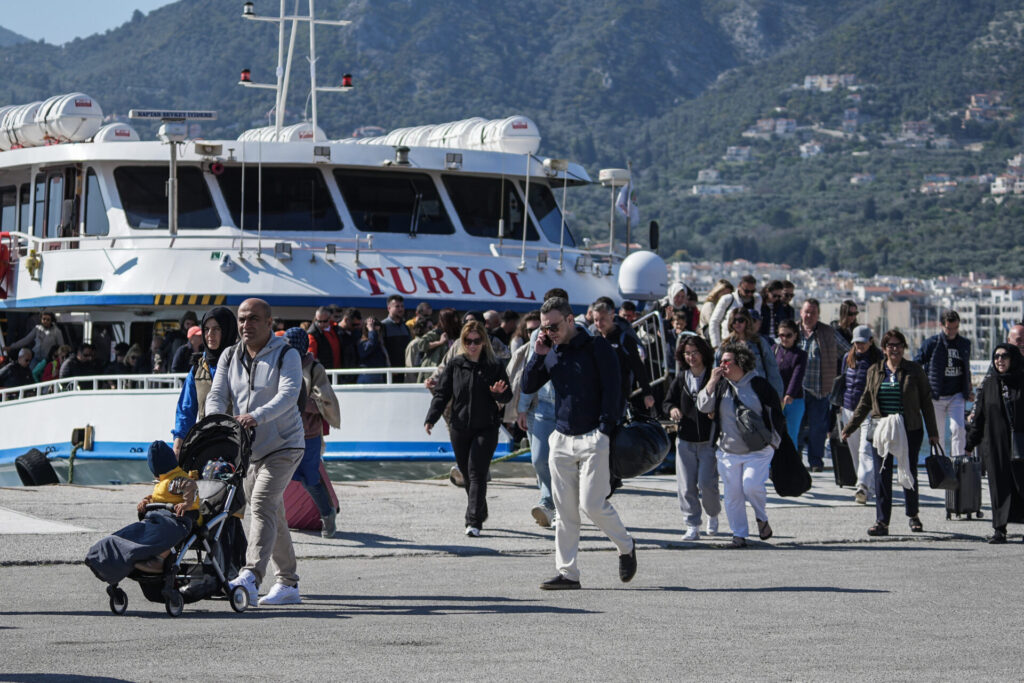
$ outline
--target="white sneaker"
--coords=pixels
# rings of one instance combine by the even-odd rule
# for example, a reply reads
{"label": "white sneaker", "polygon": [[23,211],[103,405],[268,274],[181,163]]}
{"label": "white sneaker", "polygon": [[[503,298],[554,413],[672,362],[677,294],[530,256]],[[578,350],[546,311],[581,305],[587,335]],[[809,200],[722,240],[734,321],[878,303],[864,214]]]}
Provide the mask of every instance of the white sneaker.
{"label": "white sneaker", "polygon": [[686,532],[683,536],[681,540],[688,541],[694,541],[700,539],[700,534],[699,527],[694,525],[689,525]]}
{"label": "white sneaker", "polygon": [[302,601],[297,586],[289,586],[278,582],[274,584],[269,593],[259,600],[259,605],[283,605],[300,604]]}
{"label": "white sneaker", "polygon": [[452,466],[450,470],[449,479],[450,483],[458,487],[465,487],[463,475],[458,466]]}
{"label": "white sneaker", "polygon": [[537,505],[531,508],[531,514],[538,525],[545,528],[550,528],[552,525],[554,517],[554,511],[542,505]]}
{"label": "white sneaker", "polygon": [[472,526],[467,526],[465,531],[465,535],[472,537],[480,537],[480,529]]}
{"label": "white sneaker", "polygon": [[718,533],[719,527],[719,521],[717,516],[708,518],[706,526],[706,533],[709,535],[714,535]]}
{"label": "white sneaker", "polygon": [[244,586],[248,593],[250,605],[256,605],[258,598],[258,592],[255,575],[249,569],[242,569],[236,578],[229,581],[229,585],[233,591],[238,586]]}

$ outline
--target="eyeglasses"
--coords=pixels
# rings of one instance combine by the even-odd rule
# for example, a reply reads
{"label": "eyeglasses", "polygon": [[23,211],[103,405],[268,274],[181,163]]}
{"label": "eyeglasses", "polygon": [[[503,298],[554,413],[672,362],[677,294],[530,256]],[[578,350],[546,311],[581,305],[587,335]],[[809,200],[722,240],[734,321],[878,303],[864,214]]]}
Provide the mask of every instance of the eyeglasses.
{"label": "eyeglasses", "polygon": [[544,331],[549,333],[557,331],[562,322],[560,322],[542,326],[539,328]]}
{"label": "eyeglasses", "polygon": [[467,337],[464,341],[465,346],[470,346],[481,345],[483,342],[482,338],[478,337]]}
{"label": "eyeglasses", "polygon": [[743,296],[750,296],[754,294],[755,293],[755,289],[751,289],[741,288],[738,292]]}
{"label": "eyeglasses", "polygon": [[888,350],[898,350],[904,348],[904,344],[894,343],[889,343],[891,344],[886,344],[885,347]]}
{"label": "eyeglasses", "polygon": [[1008,353],[997,353],[993,356],[995,360],[1009,360],[1010,356]]}
{"label": "eyeglasses", "polygon": [[331,323],[331,319],[327,318],[323,319],[316,319],[315,322],[320,325],[327,324]]}

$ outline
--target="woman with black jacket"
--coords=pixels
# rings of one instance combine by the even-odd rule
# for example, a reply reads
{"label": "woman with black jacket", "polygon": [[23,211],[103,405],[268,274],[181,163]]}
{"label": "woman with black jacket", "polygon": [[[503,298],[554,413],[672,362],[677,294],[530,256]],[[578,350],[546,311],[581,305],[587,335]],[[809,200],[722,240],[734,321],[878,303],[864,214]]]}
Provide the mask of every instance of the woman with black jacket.
{"label": "woman with black jacket", "polygon": [[703,338],[693,335],[685,335],[680,341],[675,353],[679,371],[669,388],[662,408],[677,425],[677,437],[676,472],[679,503],[688,527],[683,540],[692,541],[700,538],[701,502],[708,518],[706,531],[710,536],[718,532],[718,516],[721,510],[718,475],[714,446],[711,442],[712,424],[711,418],[697,409],[696,396],[708,382],[713,364],[713,351]]}
{"label": "woman with black jacket", "polygon": [[982,453],[988,474],[994,533],[988,543],[1002,544],[1007,542],[1006,523],[1024,523],[1024,496],[1020,487],[1024,480],[1024,462],[1014,461],[1014,439],[1020,440],[1024,429],[1024,360],[1016,346],[1009,344],[998,344],[994,350],[992,368],[983,381],[975,403],[974,418],[967,433],[966,450],[968,454],[977,446],[983,445]]}
{"label": "woman with black jacket", "polygon": [[501,412],[499,404],[511,400],[512,394],[504,364],[497,361],[484,326],[476,320],[465,323],[460,336],[461,350],[446,366],[439,378],[425,422],[426,433],[430,433],[448,403],[452,403],[449,431],[452,446],[458,468],[463,472],[468,501],[465,519],[467,536],[478,537],[483,524],[487,517],[486,486],[489,467],[497,443]]}

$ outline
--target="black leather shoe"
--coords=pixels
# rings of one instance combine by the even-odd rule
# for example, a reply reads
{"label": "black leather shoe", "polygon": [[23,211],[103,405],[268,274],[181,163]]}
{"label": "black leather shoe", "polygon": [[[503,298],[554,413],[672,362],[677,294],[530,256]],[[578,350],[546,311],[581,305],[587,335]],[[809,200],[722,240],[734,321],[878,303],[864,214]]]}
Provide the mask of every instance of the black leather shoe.
{"label": "black leather shoe", "polygon": [[883,522],[879,521],[867,530],[867,534],[870,536],[887,536],[889,532],[887,524]]}
{"label": "black leather shoe", "polygon": [[730,544],[726,545],[725,548],[735,549],[746,548],[747,544],[746,539],[741,537],[733,536],[731,540]]}
{"label": "black leather shoe", "polygon": [[823,466],[819,465],[814,465],[809,468],[811,473],[820,473],[824,471],[824,470]]}
{"label": "black leather shoe", "polygon": [[1005,531],[995,530],[992,536],[986,541],[990,544],[1003,544],[1007,543],[1007,539]]}
{"label": "black leather shoe", "polygon": [[553,578],[543,582],[540,586],[540,589],[545,590],[576,590],[581,588],[581,583],[578,581],[571,580],[560,574]]}
{"label": "black leather shoe", "polygon": [[629,582],[635,575],[637,569],[636,550],[636,545],[634,540],[633,549],[628,555],[619,555],[619,577],[622,582]]}

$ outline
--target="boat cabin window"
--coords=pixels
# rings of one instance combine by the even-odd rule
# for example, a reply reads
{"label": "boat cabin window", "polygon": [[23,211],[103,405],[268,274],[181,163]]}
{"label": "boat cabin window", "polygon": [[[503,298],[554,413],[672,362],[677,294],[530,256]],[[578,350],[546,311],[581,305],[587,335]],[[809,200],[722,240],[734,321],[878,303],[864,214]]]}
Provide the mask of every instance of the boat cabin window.
{"label": "boat cabin window", "polygon": [[109,223],[97,175],[93,169],[88,169],[86,181],[84,235],[107,235],[109,231]]}
{"label": "boat cabin window", "polygon": [[[257,230],[260,222],[259,190],[262,183],[262,229],[273,231],[337,231],[342,229],[342,224],[331,197],[325,180],[319,169],[298,167],[263,167],[261,181],[259,170],[254,166],[249,166],[245,173],[245,205],[244,226],[245,230]],[[236,226],[243,227],[240,212],[242,201],[242,170],[240,166],[228,166],[218,178],[218,183]]]}
{"label": "boat cabin window", "polygon": [[45,211],[45,198],[46,182],[45,175],[41,174],[36,176],[34,192],[34,208],[33,215],[34,219],[33,230],[33,235],[37,237],[44,237],[43,230]]}
{"label": "boat cabin window", "polygon": [[20,218],[19,223],[25,232],[29,231],[32,225],[29,223],[31,196],[31,184],[26,182],[22,184],[20,189],[19,208]]}
{"label": "boat cabin window", "polygon": [[[506,179],[449,175],[442,175],[443,181],[458,215],[468,235],[498,239],[499,220],[503,217],[505,222],[505,239],[521,240],[523,227],[523,203],[516,190],[514,181]],[[530,220],[527,233],[527,241],[535,241],[539,239],[535,224]]]}
{"label": "boat cabin window", "polygon": [[18,230],[18,190],[17,186],[12,185],[8,186],[0,187],[0,231],[14,231]]}
{"label": "boat cabin window", "polygon": [[[542,230],[548,239],[555,244],[560,243],[561,224],[562,218],[561,210],[556,202],[551,189],[545,185],[537,183],[531,183],[529,201],[533,214],[539,222]],[[566,221],[564,243],[567,248],[577,246]]]}
{"label": "boat cabin window", "polygon": [[358,231],[416,234],[454,234],[454,228],[435,185],[429,175],[423,173],[366,171],[335,169],[334,174],[341,193]]}
{"label": "boat cabin window", "polygon": [[[114,176],[116,184],[129,225],[134,228],[145,229],[168,229],[168,202],[165,189],[168,178],[167,166],[123,166],[115,169]],[[220,226],[220,219],[214,206],[206,182],[199,167],[179,166],[177,170],[178,180],[178,222],[181,229],[212,229]]]}

